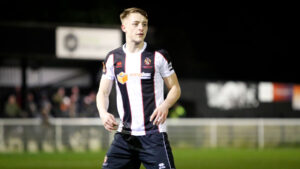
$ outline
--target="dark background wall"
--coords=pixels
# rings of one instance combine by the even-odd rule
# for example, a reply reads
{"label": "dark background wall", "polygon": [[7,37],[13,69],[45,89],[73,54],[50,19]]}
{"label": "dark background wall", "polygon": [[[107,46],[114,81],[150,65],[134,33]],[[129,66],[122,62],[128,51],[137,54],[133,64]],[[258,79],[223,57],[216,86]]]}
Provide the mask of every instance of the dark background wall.
{"label": "dark background wall", "polygon": [[[92,87],[97,89],[99,77],[98,73],[102,63],[97,61],[57,59],[55,55],[55,27],[60,26],[106,27],[120,27],[119,15],[125,8],[133,6],[143,8],[148,12],[150,29],[146,40],[156,47],[167,49],[172,57],[174,66],[179,79],[210,80],[218,80],[249,81],[253,82],[266,81],[289,83],[300,83],[299,64],[296,60],[297,54],[293,48],[296,43],[298,13],[293,4],[208,4],[185,1],[166,3],[159,1],[119,1],[115,0],[109,1],[100,0],[82,1],[62,0],[58,1],[8,1],[0,3],[0,66],[20,66],[24,65],[35,68],[44,67],[80,67],[86,69],[94,77]],[[269,109],[278,109],[273,107]]]}
{"label": "dark background wall", "polygon": [[276,5],[252,4],[243,5],[239,4],[206,4],[186,1],[182,2],[163,3],[158,1],[105,1],[101,0],[79,1],[64,0],[62,1],[15,1],[1,2],[0,24],[1,42],[0,54],[2,55],[1,60],[9,56],[24,57],[34,57],[37,62],[43,63],[43,60],[55,61],[54,31],[56,26],[60,25],[105,26],[120,26],[119,13],[125,8],[135,6],[143,8],[148,11],[149,23],[153,31],[149,38],[154,46],[165,48],[169,51],[174,60],[174,64],[178,74],[182,78],[260,80],[284,81],[299,82],[300,78],[297,74],[298,62],[295,62],[295,54],[292,50],[296,33],[296,23],[297,13],[292,4],[280,4]]}

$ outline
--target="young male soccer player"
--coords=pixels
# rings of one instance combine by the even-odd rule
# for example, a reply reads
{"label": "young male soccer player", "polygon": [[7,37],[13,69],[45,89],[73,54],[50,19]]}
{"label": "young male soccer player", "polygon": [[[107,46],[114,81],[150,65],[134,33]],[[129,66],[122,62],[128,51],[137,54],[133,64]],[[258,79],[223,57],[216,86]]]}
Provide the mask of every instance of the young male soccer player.
{"label": "young male soccer player", "polygon": [[[147,169],[152,168],[162,169],[169,168],[175,168],[173,157],[166,131],[166,120],[168,113],[170,107],[179,99],[181,92],[177,77],[172,66],[168,53],[164,50],[152,50],[144,40],[148,30],[148,18],[147,14],[144,10],[137,8],[128,8],[121,13],[120,18],[122,23],[121,28],[126,37],[126,42],[123,46],[112,51],[107,56],[103,68],[103,72],[97,96],[97,105],[101,119],[107,131],[118,130],[104,160],[103,169],[113,169],[126,168],[139,169],[141,162]],[[114,80],[116,84],[117,96],[117,107],[121,122],[118,125],[113,115],[107,112],[109,101],[109,96]],[[164,83],[168,87],[168,93],[166,99],[164,99],[164,91],[163,93]]]}

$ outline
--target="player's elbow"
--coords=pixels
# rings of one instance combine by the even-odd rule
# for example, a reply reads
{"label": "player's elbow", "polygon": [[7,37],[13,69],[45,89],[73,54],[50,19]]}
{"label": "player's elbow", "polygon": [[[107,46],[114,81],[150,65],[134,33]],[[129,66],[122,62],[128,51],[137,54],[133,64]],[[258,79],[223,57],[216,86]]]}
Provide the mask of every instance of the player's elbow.
{"label": "player's elbow", "polygon": [[100,96],[100,92],[99,90],[96,96],[96,101],[98,102],[100,100],[101,94]]}
{"label": "player's elbow", "polygon": [[99,100],[102,98],[110,97],[109,96],[109,92],[105,90],[102,90],[100,89],[97,94],[96,99]]}

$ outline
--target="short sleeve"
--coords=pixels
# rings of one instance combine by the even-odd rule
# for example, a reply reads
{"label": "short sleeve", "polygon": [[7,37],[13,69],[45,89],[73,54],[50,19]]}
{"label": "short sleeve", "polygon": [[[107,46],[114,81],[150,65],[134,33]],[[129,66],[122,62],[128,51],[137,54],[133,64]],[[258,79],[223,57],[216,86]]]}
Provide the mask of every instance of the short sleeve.
{"label": "short sleeve", "polygon": [[173,66],[172,67],[172,62],[170,57],[167,51],[165,50],[161,50],[157,51],[159,62],[159,71],[162,77],[167,77],[171,75],[175,72]]}
{"label": "short sleeve", "polygon": [[103,63],[102,78],[106,78],[112,80],[114,80],[114,74],[113,59],[114,55],[112,54],[111,54],[107,56],[105,61]]}

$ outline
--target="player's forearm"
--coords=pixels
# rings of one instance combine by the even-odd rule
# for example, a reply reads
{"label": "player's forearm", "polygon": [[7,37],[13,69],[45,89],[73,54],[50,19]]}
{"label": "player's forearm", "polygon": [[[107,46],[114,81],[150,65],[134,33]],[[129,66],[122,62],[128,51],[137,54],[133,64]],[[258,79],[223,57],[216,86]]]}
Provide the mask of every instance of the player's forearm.
{"label": "player's forearm", "polygon": [[180,97],[181,93],[181,89],[179,85],[175,85],[171,87],[166,98],[163,103],[163,104],[169,108],[171,108],[176,102]]}
{"label": "player's forearm", "polygon": [[96,101],[97,105],[97,107],[100,117],[102,113],[106,113],[109,105],[109,95],[104,93],[104,92],[99,91],[97,95]]}
{"label": "player's forearm", "polygon": [[100,116],[100,118],[103,113],[107,113],[107,111],[109,104],[109,98],[110,92],[114,81],[103,78],[102,78],[100,82],[99,88],[96,99],[97,108]]}

